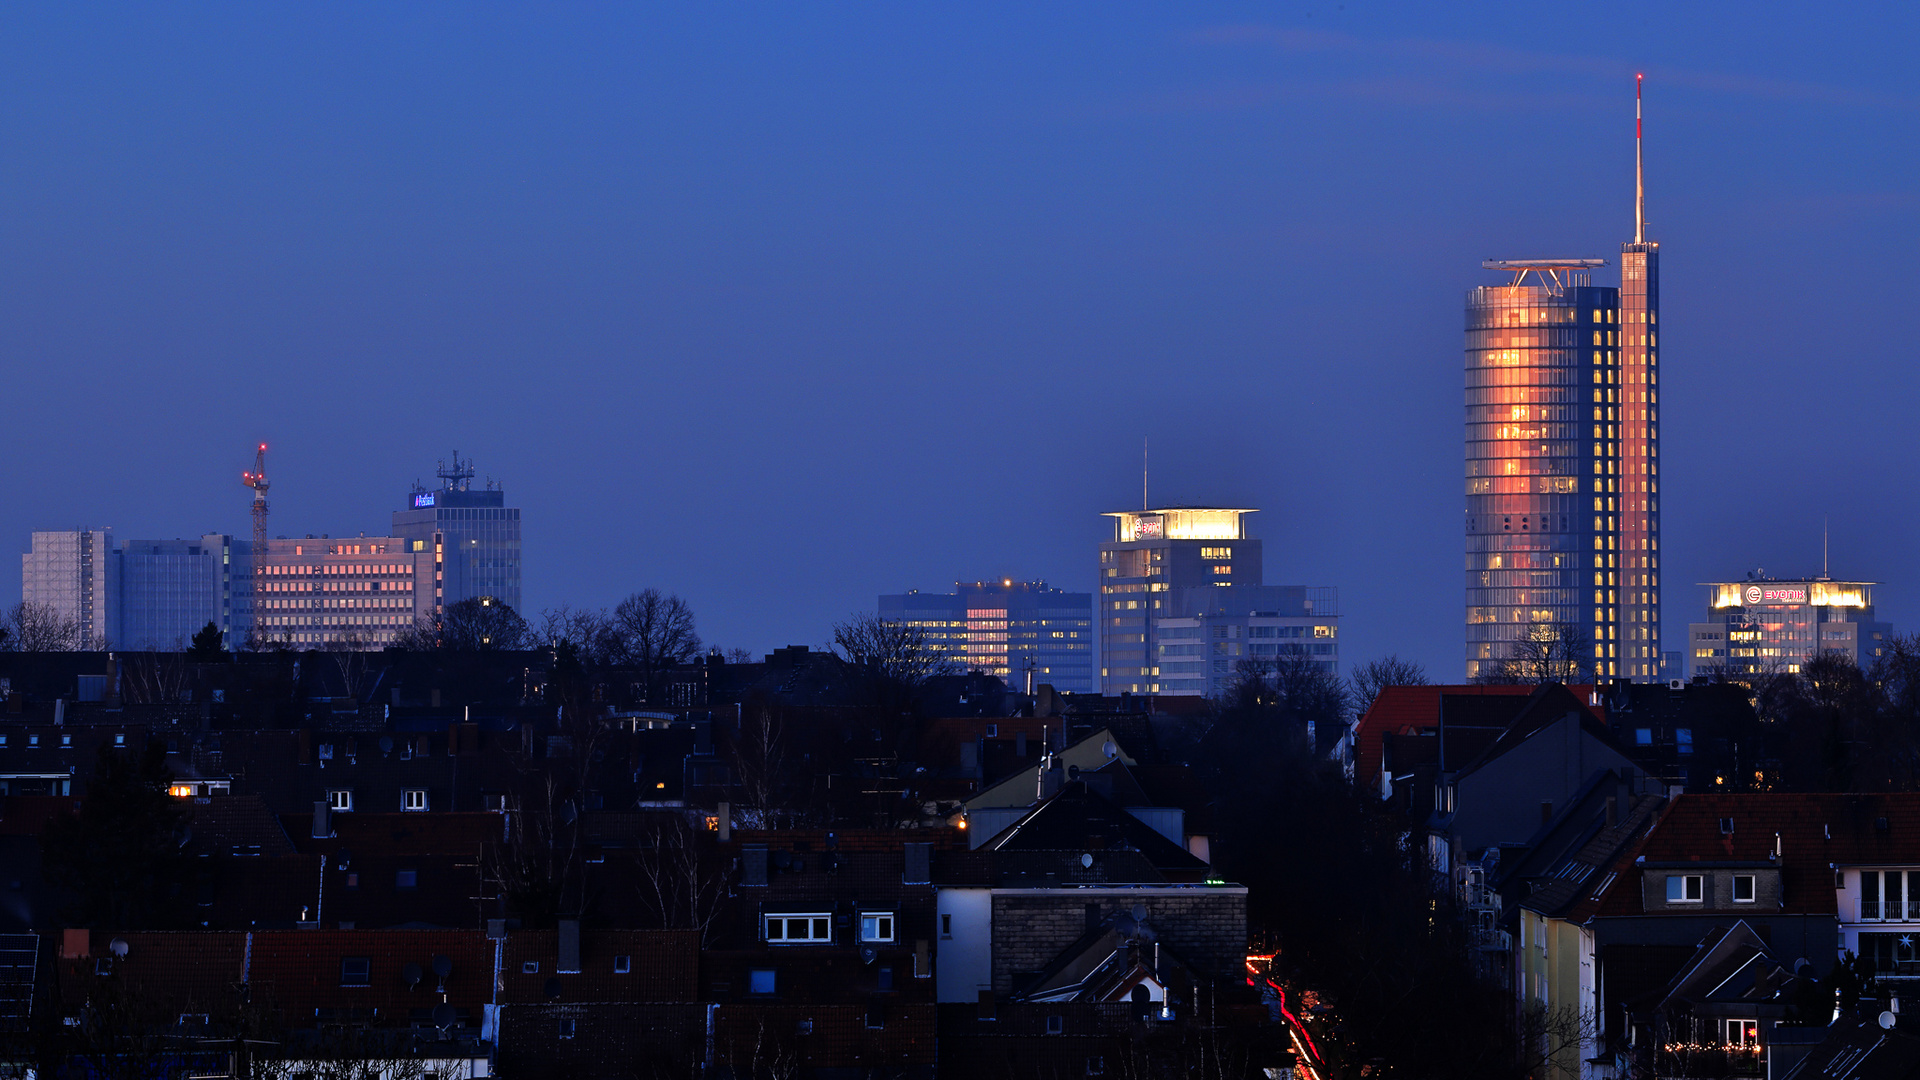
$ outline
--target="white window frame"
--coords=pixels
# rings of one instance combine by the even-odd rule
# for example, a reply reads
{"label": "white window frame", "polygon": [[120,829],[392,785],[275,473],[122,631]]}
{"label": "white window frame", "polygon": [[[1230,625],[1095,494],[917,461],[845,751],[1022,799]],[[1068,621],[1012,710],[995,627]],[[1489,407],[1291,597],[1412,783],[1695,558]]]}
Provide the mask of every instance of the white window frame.
{"label": "white window frame", "polygon": [[426,812],[429,808],[428,789],[420,788],[403,789],[402,798],[402,810],[409,812]]}
{"label": "white window frame", "polygon": [[[1732,885],[1732,902],[1739,904],[1746,904],[1755,903],[1757,898],[1757,875],[1749,874],[1734,874]],[[1748,895],[1743,899],[1740,895],[1741,890],[1740,885],[1743,880],[1746,882]]]}
{"label": "white window frame", "polygon": [[334,812],[353,812],[353,793],[352,789],[327,789],[327,799],[330,810]]}
{"label": "white window frame", "polygon": [[[1704,880],[1701,874],[1668,874],[1666,878],[1666,902],[1677,904],[1704,904]],[[1677,880],[1682,883],[1679,897],[1674,896],[1673,883]]]}
{"label": "white window frame", "polygon": [[[762,937],[769,945],[809,945],[832,944],[832,917],[830,912],[779,912],[762,915]],[[797,929],[803,932],[799,937],[792,933]]]}
{"label": "white window frame", "polygon": [[1756,1019],[1727,1017],[1721,1020],[1721,1032],[1723,1041],[1729,1046],[1740,1048],[1759,1045],[1758,1023]]}
{"label": "white window frame", "polygon": [[[859,913],[860,923],[859,939],[862,944],[892,943],[897,940],[897,917],[893,911],[863,911]],[[869,925],[873,925],[873,931],[869,930]]]}

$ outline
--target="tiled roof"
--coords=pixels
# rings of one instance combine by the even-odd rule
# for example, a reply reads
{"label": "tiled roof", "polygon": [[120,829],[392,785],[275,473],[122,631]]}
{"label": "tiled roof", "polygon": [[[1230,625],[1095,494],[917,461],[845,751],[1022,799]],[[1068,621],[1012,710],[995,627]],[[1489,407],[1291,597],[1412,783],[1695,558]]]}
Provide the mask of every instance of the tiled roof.
{"label": "tiled roof", "polygon": [[1108,799],[1090,790],[1084,782],[1069,782],[1060,792],[1037,806],[983,846],[996,854],[1056,852],[1089,853],[1098,859],[1110,852],[1134,851],[1165,880],[1198,880],[1208,865]]}
{"label": "tiled roof", "polygon": [[296,850],[279,820],[263,798],[257,795],[233,795],[191,799],[188,804],[192,847],[197,851],[213,855],[227,854],[253,856],[291,854]]}
{"label": "tiled roof", "polygon": [[[265,995],[292,1020],[316,1015],[316,1010],[369,1010],[380,1022],[404,1024],[415,1010],[432,1008],[442,1001],[433,961],[439,955],[451,959],[451,970],[444,983],[447,1003],[468,1011],[477,1024],[483,1006],[492,1001],[494,945],[481,931],[311,930],[254,933],[250,979],[258,995]],[[343,959],[364,958],[371,962],[367,986],[342,986]],[[410,985],[408,964],[420,967],[420,982]]]}
{"label": "tiled roof", "polygon": [[[558,973],[558,930],[510,931],[506,943],[500,1001],[513,1004],[581,1003],[684,1003],[698,1000],[700,951],[698,930],[582,930],[580,936],[580,972]],[[630,969],[623,973],[615,971],[616,957],[626,957]],[[558,996],[548,993],[550,983]]]}
{"label": "tiled roof", "polygon": [[934,1005],[885,1001],[878,1029],[869,1025],[870,1011],[867,1006],[758,1004],[724,1005],[715,1009],[714,1044],[716,1062],[731,1066],[751,1059],[757,1048],[764,1062],[773,1046],[791,1054],[794,1061],[806,1068],[875,1068],[930,1064],[935,1060],[936,1013]]}
{"label": "tiled roof", "polygon": [[[1355,780],[1369,790],[1381,766],[1384,735],[1438,726],[1442,695],[1529,695],[1537,688],[1526,685],[1433,685],[1435,686],[1384,687],[1354,729]],[[1567,687],[1583,702],[1590,699],[1593,688],[1584,684]],[[1589,711],[1604,719],[1603,706],[1589,706]]]}
{"label": "tiled roof", "polygon": [[[1829,865],[1920,865],[1920,793],[1860,794],[1762,793],[1678,796],[1643,842],[1626,852],[1615,868],[1629,871],[1636,856],[1650,863],[1736,861],[1767,862],[1774,850],[1776,832],[1779,837],[1784,914],[1837,914],[1836,897]],[[1642,915],[1639,874],[1621,872],[1600,903],[1598,916]],[[1732,826],[1732,833],[1722,832],[1723,818]]]}
{"label": "tiled roof", "polygon": [[[69,1010],[101,994],[103,1000],[124,1001],[158,1017],[170,1018],[182,1013],[206,1013],[218,1017],[236,1013],[240,1003],[238,989],[245,972],[245,934],[212,932],[113,933],[94,930],[89,936],[91,956],[61,961],[63,998]],[[115,940],[126,942],[126,957],[116,957],[111,946]],[[109,974],[96,974],[102,966]]]}

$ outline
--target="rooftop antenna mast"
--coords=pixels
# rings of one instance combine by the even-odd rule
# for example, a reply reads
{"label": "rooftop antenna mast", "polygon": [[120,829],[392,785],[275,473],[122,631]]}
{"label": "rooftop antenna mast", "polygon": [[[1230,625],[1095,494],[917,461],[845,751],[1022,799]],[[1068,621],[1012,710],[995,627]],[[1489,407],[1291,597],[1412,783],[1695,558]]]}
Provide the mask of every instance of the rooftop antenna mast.
{"label": "rooftop antenna mast", "polygon": [[1148,438],[1143,435],[1143,468],[1142,487],[1143,503],[1142,508],[1144,512],[1151,508],[1148,496]]}
{"label": "rooftop antenna mast", "polygon": [[1636,74],[1636,135],[1635,140],[1636,162],[1635,231],[1634,244],[1645,244],[1644,189],[1642,139],[1643,130],[1642,109],[1642,86],[1644,74]]}
{"label": "rooftop antenna mast", "polygon": [[443,481],[445,489],[451,491],[466,491],[475,475],[471,459],[461,460],[456,449],[452,454],[452,464],[450,468],[443,463],[435,475]]}

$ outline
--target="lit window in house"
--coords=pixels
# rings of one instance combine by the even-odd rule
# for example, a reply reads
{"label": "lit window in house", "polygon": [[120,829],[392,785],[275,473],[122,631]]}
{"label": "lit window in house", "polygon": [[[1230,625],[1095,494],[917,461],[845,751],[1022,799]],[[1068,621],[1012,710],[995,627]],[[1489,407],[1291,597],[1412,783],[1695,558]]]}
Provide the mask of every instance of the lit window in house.
{"label": "lit window in house", "polygon": [[864,943],[883,943],[895,941],[894,914],[889,912],[863,912],[860,917],[860,940]]}

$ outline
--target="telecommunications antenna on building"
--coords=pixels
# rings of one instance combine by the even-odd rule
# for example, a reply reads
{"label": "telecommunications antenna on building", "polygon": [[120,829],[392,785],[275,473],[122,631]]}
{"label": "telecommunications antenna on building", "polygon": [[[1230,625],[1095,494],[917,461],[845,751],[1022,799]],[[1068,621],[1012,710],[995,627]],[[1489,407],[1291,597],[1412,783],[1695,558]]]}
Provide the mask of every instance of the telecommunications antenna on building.
{"label": "telecommunications antenna on building", "polygon": [[452,453],[452,463],[451,468],[443,461],[436,472],[437,477],[442,480],[445,490],[454,491],[466,491],[475,475],[471,459],[462,460],[455,449]]}
{"label": "telecommunications antenna on building", "polygon": [[1642,86],[1645,74],[1636,74],[1636,133],[1635,140],[1636,162],[1635,233],[1634,244],[1645,244],[1644,189],[1642,141],[1643,130],[1642,107]]}

